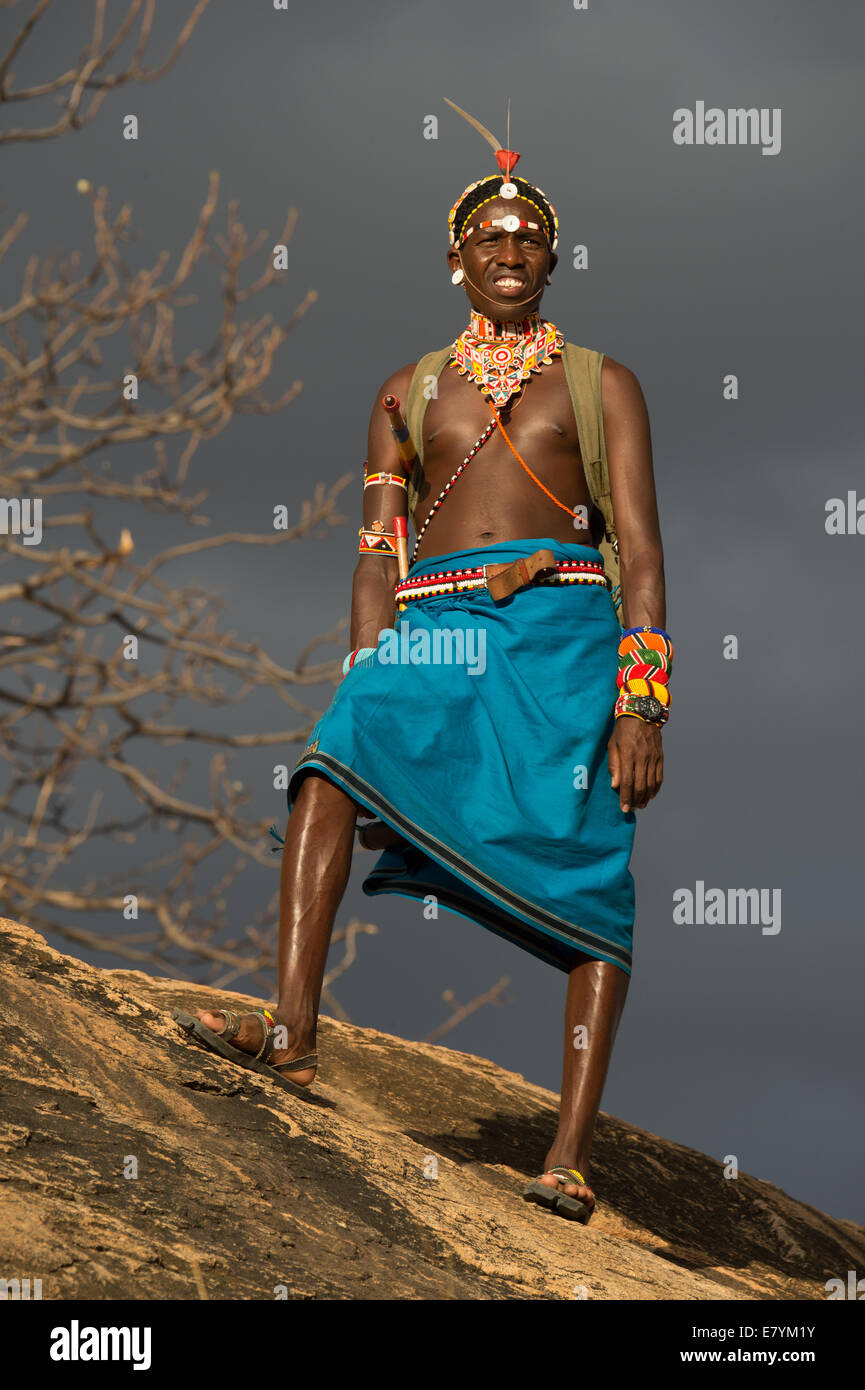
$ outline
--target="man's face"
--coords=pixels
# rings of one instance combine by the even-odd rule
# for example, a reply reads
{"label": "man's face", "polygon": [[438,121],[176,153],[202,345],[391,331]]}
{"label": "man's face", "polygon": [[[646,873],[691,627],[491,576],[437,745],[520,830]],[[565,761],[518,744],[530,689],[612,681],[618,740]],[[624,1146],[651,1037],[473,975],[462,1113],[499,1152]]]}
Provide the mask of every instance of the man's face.
{"label": "man's face", "polygon": [[500,227],[479,228],[480,222],[501,219],[513,214],[522,221],[542,223],[537,210],[522,199],[502,200],[488,203],[471,215],[465,227],[476,228],[459,249],[450,248],[448,262],[452,271],[462,265],[465,275],[464,287],[473,308],[489,317],[507,321],[521,318],[535,311],[540,302],[548,274],[554,268],[557,258],[550,250],[545,231],[521,227],[510,233]]}

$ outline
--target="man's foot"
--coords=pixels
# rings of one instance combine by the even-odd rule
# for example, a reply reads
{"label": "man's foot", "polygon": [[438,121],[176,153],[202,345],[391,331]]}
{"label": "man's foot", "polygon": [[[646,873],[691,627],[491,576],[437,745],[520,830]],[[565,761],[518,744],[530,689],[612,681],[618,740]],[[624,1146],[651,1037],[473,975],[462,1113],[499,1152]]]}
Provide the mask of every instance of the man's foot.
{"label": "man's foot", "polygon": [[564,1157],[553,1149],[547,1156],[545,1163],[545,1172],[536,1180],[566,1196],[575,1198],[584,1203],[591,1213],[595,1204],[595,1196],[592,1188],[588,1185],[588,1181],[581,1183],[575,1178],[569,1181],[552,1173],[550,1169],[563,1167],[576,1170],[582,1177],[588,1180],[589,1168],[587,1161],[581,1161],[566,1153]]}
{"label": "man's foot", "polygon": [[[274,1048],[268,1059],[270,1065],[277,1066],[312,1053],[315,1049],[315,1039],[304,1038],[299,1034],[293,1035],[292,1030],[280,1019],[279,1015],[271,1010],[277,1029],[284,1027],[287,1033],[287,1047],[283,1049]],[[264,1038],[264,1022],[258,1014],[238,1014],[239,1031],[231,1041],[231,1045],[239,1050],[255,1056],[261,1048]],[[212,1033],[221,1034],[227,1026],[227,1019],[222,1012],[214,1013],[203,1010],[196,1010],[195,1015]],[[309,1086],[316,1074],[316,1066],[282,1073],[285,1078],[302,1087]]]}

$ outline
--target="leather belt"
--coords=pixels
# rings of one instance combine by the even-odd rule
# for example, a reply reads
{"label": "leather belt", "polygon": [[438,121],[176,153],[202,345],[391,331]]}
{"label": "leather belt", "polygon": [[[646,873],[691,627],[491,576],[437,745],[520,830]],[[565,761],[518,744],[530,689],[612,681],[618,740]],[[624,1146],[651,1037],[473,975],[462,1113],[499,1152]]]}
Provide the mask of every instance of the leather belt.
{"label": "leather belt", "polygon": [[535,582],[552,583],[591,582],[610,586],[602,563],[589,561],[574,561],[558,562],[550,549],[540,549],[529,556],[510,562],[489,564],[471,569],[433,572],[399,582],[395,587],[396,600],[403,603],[413,598],[426,598],[486,587],[494,601],[501,601],[516,591]]}
{"label": "leather belt", "polygon": [[519,588],[530,584],[538,573],[556,569],[556,561],[554,553],[548,549],[542,549],[525,558],[520,558],[513,562],[484,566],[488,590],[492,598],[498,601],[508,596]]}

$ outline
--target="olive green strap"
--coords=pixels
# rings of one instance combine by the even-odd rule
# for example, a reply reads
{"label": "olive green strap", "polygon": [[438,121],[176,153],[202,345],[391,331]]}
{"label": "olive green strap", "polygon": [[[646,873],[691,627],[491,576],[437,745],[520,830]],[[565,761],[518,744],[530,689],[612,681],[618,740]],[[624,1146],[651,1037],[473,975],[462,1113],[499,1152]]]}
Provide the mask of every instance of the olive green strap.
{"label": "olive green strap", "polygon": [[417,363],[409,387],[405,404],[406,423],[416,450],[418,462],[408,483],[408,510],[413,522],[417,504],[423,460],[423,418],[432,393],[432,380],[436,381],[449,360],[452,352],[452,344],[424,355]]}
{"label": "olive green strap", "polygon": [[598,544],[611,582],[613,602],[621,625],[623,619],[621,600],[619,550],[612,503],[610,479],[604,432],[601,379],[604,354],[565,342],[562,352],[562,361],[577,426],[584,471],[591,499],[603,518],[606,536]]}

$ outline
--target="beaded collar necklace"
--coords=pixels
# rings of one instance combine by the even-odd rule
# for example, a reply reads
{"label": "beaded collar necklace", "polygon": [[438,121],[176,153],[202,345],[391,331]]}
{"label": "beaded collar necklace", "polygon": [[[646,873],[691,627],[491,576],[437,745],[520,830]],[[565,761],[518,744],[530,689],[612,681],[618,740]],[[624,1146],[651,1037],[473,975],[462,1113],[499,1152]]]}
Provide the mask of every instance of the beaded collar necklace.
{"label": "beaded collar necklace", "polygon": [[455,366],[460,375],[466,375],[496,407],[504,407],[532,372],[538,372],[561,352],[564,339],[556,326],[535,313],[513,323],[492,320],[473,310],[470,325],[453,344],[450,365]]}

